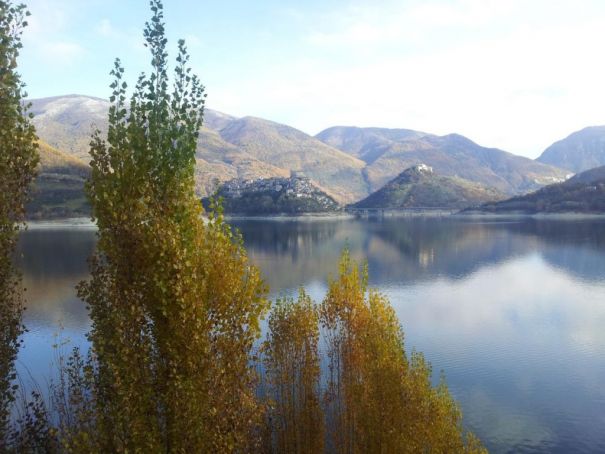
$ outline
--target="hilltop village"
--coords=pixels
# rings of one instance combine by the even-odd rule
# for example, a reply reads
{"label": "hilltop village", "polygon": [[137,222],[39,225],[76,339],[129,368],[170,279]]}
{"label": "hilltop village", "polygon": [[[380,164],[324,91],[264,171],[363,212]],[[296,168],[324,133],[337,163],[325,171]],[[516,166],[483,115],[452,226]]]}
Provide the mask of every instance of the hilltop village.
{"label": "hilltop village", "polygon": [[[233,179],[224,183],[217,192],[217,196],[221,198],[226,213],[253,214],[287,214],[329,212],[337,210],[341,207],[332,197],[313,184],[310,179],[300,172],[292,171],[289,178]],[[204,205],[209,206],[209,198],[203,199]]]}

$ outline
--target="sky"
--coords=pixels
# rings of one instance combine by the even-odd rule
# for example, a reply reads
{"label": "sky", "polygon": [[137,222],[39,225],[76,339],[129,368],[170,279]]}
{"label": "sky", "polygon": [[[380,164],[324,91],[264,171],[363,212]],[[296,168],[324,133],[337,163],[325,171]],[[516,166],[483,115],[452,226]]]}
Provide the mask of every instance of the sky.
{"label": "sky", "polygon": [[[178,38],[187,40],[193,68],[207,88],[207,107],[237,116],[251,115],[284,123],[313,135],[328,127],[338,125],[413,129],[437,134],[460,133],[481,144],[535,159],[550,144],[586,126],[605,124],[605,1],[601,0],[303,0],[164,0],[169,49],[174,57]],[[30,97],[36,98],[77,93],[108,98],[111,67],[116,56],[121,59],[133,86],[138,74],[149,68],[149,55],[143,44],[142,28],[150,15],[147,0],[24,0],[32,14],[23,38],[24,47],[18,64]]]}

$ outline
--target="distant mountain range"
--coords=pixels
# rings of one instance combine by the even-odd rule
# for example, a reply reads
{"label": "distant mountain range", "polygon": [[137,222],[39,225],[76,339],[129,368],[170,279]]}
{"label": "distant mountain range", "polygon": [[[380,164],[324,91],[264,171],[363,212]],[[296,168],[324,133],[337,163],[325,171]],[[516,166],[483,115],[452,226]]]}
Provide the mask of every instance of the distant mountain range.
{"label": "distant mountain range", "polygon": [[[251,117],[237,118],[208,109],[205,113],[205,126],[201,129],[198,146],[196,175],[198,191],[201,197],[215,190],[217,181],[222,182],[235,178],[253,178],[288,177],[291,170],[302,171],[316,182],[321,188],[340,201],[352,202],[368,194],[368,188],[362,172],[365,163],[306,134],[293,128],[266,120]],[[35,124],[39,137],[54,147],[87,162],[90,137],[94,127],[106,133],[109,102],[98,98],[76,95],[31,100]]]}
{"label": "distant mountain range", "polygon": [[460,135],[454,134],[442,136],[402,129],[363,128],[351,127],[332,127],[320,133],[316,137],[327,143],[363,160],[366,164],[364,171],[371,191],[375,191],[407,168],[423,163],[433,168],[438,175],[456,177],[493,187],[508,194],[524,193],[558,181],[563,181],[569,172],[497,149],[483,147]]}
{"label": "distant mountain range", "polygon": [[534,214],[541,213],[605,213],[605,165],[578,174],[564,182],[547,186],[527,195],[519,196],[493,203],[487,203],[475,209],[469,210],[475,212],[503,214],[512,213]]}
{"label": "distant mountain range", "polygon": [[506,198],[505,194],[493,188],[456,177],[447,177],[436,174],[431,167],[421,164],[407,169],[380,189],[361,201],[353,204],[352,208],[406,209],[417,208],[442,209],[461,209],[471,206],[476,206],[488,201],[494,201]]}
{"label": "distant mountain range", "polygon": [[[232,179],[287,178],[291,171],[301,172],[312,180],[313,184],[342,204],[355,203],[378,190],[406,169],[422,163],[432,167],[437,175],[494,188],[496,192],[511,196],[526,193],[552,183],[564,181],[576,170],[605,163],[605,127],[588,128],[552,145],[535,161],[497,149],[483,147],[462,136],[455,134],[440,136],[423,132],[404,129],[364,128],[339,126],[326,129],[314,137],[289,126],[254,117],[237,117],[207,109],[198,144],[196,174],[196,188],[200,196],[210,195],[224,182]],[[65,176],[87,168],[90,137],[94,128],[106,133],[109,101],[82,95],[70,95],[31,100],[35,126],[41,141],[65,159]],[[46,171],[42,164],[45,183],[38,186],[49,188],[49,175],[62,173]],[[56,197],[60,191],[54,185]]]}
{"label": "distant mountain range", "polygon": [[555,143],[546,149],[537,160],[543,163],[559,167],[576,173],[600,166],[605,165],[605,126],[592,126],[573,133],[566,138]]}

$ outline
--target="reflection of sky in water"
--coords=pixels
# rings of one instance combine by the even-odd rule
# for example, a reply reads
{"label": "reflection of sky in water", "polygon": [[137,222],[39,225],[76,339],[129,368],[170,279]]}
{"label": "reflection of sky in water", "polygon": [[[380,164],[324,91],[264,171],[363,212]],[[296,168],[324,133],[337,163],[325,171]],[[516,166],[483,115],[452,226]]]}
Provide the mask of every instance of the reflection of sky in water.
{"label": "reflection of sky in water", "polygon": [[[605,224],[601,221],[569,222],[530,221],[506,223],[427,219],[391,219],[381,221],[238,221],[252,260],[262,268],[274,296],[294,293],[301,284],[316,301],[324,296],[327,276],[335,271],[341,249],[347,244],[354,258],[369,262],[371,284],[383,290],[390,298],[405,328],[407,347],[423,351],[437,372],[444,370],[450,388],[463,407],[466,422],[495,452],[605,452],[605,325]],[[48,376],[54,334],[60,322],[64,325],[64,336],[82,344],[89,323],[82,303],[77,300],[73,286],[87,275],[85,261],[94,248],[94,232],[81,230],[33,230],[24,234],[20,248],[29,300],[25,322],[29,329],[19,361],[22,373],[27,368],[35,377]]]}

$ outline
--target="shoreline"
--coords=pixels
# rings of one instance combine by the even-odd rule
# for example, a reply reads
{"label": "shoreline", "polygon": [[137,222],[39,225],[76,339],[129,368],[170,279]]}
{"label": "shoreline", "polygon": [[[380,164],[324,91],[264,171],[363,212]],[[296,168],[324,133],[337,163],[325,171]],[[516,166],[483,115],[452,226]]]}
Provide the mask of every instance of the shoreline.
{"label": "shoreline", "polygon": [[235,214],[225,214],[224,217],[227,220],[267,220],[286,221],[295,220],[299,221],[324,220],[336,220],[353,219],[356,217],[351,214],[343,212],[334,212],[330,213],[310,213],[288,214],[243,215]]}
{"label": "shoreline", "polygon": [[[225,221],[301,221],[310,222],[320,220],[342,220],[365,219],[398,218],[449,218],[475,220],[498,219],[527,219],[572,221],[583,220],[593,220],[605,219],[605,213],[507,213],[457,212],[453,213],[436,210],[437,211],[413,212],[387,212],[380,214],[359,215],[344,212],[336,213],[311,213],[291,215],[286,214],[264,215],[224,215]],[[25,220],[25,224],[28,230],[39,230],[69,227],[87,229],[97,229],[96,224],[86,217],[78,217],[74,218]]]}
{"label": "shoreline", "polygon": [[452,215],[453,217],[471,219],[523,219],[537,219],[560,220],[572,220],[605,219],[605,213],[585,213],[573,212],[551,213],[524,213],[520,212],[516,213],[496,213],[474,212],[459,212]]}
{"label": "shoreline", "polygon": [[25,222],[27,230],[40,230],[53,229],[65,227],[73,227],[85,229],[97,229],[96,223],[93,223],[89,217],[77,217],[75,218],[51,219],[46,219],[26,220]]}

